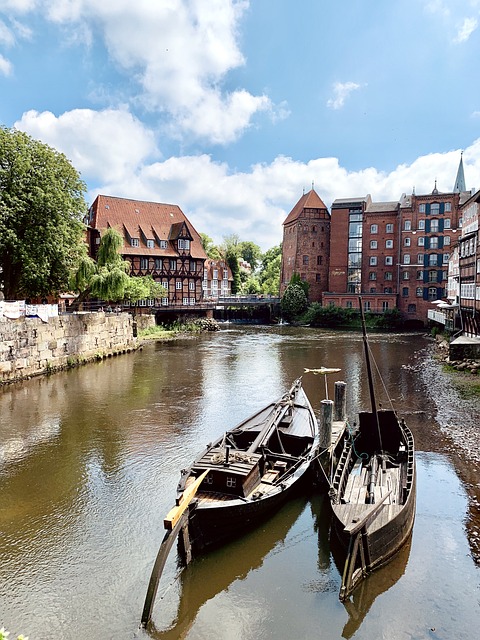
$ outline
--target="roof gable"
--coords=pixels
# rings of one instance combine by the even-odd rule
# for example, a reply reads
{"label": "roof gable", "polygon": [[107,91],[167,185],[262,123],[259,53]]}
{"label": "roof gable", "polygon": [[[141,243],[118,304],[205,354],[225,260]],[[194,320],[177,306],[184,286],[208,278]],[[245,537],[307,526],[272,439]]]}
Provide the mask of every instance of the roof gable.
{"label": "roof gable", "polygon": [[302,196],[288,215],[283,224],[286,225],[292,223],[302,216],[303,211],[306,209],[322,209],[328,212],[328,211],[326,206],[313,188],[310,191]]}

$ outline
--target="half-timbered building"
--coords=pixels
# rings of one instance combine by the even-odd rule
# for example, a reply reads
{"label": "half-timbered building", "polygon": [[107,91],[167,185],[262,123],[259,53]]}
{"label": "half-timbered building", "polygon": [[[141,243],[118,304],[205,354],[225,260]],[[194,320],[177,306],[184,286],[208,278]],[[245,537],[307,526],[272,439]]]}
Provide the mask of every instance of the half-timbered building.
{"label": "half-timbered building", "polygon": [[90,208],[87,221],[90,254],[95,260],[102,234],[109,228],[114,228],[119,231],[123,238],[122,257],[130,262],[132,276],[150,276],[165,287],[167,294],[161,301],[149,301],[151,305],[172,306],[194,306],[203,300],[203,291],[204,265],[207,257],[202,245],[200,236],[178,205],[142,201],[102,195],[98,195]]}

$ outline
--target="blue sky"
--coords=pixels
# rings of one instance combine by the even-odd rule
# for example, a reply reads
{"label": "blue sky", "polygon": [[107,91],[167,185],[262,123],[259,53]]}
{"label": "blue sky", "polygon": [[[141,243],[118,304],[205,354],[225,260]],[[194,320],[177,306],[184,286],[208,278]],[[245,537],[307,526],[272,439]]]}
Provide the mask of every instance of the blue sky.
{"label": "blue sky", "polygon": [[372,194],[373,200],[397,200],[404,193],[430,193],[437,179],[439,191],[452,190],[462,150],[467,188],[480,188],[480,84],[477,77],[480,54],[480,0],[158,0],[0,0],[0,124],[21,129],[65,153],[87,182],[89,204],[98,193],[178,204],[197,228],[217,241],[233,233],[266,249],[281,242],[283,220],[305,190],[313,185],[328,207],[335,198]]}

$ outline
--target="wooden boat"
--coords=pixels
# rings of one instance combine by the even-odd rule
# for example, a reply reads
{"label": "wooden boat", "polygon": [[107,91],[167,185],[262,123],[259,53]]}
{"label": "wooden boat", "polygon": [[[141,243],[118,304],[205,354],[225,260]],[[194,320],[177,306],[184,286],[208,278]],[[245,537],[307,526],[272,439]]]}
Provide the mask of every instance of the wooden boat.
{"label": "wooden boat", "polygon": [[412,434],[403,420],[399,419],[393,410],[377,410],[374,392],[369,349],[361,300],[360,302],[364,343],[372,411],[359,413],[359,424],[347,433],[341,455],[336,468],[330,493],[334,528],[341,543],[347,551],[339,599],[345,600],[368,573],[388,562],[407,541],[411,533],[415,515],[416,487],[414,441]]}
{"label": "wooden boat", "polygon": [[[300,483],[308,477],[318,446],[318,427],[315,415],[299,378],[293,384],[290,390],[277,401],[271,403],[226,433],[203,451],[190,467],[183,471],[177,490],[177,506],[189,499],[189,487],[195,487],[195,497],[188,510],[188,524],[179,538],[180,556],[186,561],[209,547],[216,546],[254,525],[273,512],[299,488]],[[164,523],[167,530],[175,527],[175,507],[172,518],[168,515]]]}

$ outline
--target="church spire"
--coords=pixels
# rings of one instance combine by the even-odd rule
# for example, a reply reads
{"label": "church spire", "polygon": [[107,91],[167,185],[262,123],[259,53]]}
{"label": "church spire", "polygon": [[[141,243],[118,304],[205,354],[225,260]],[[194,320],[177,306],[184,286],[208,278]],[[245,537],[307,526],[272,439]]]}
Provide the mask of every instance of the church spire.
{"label": "church spire", "polygon": [[458,193],[466,190],[464,171],[463,164],[463,150],[461,156],[454,187],[453,192]]}

